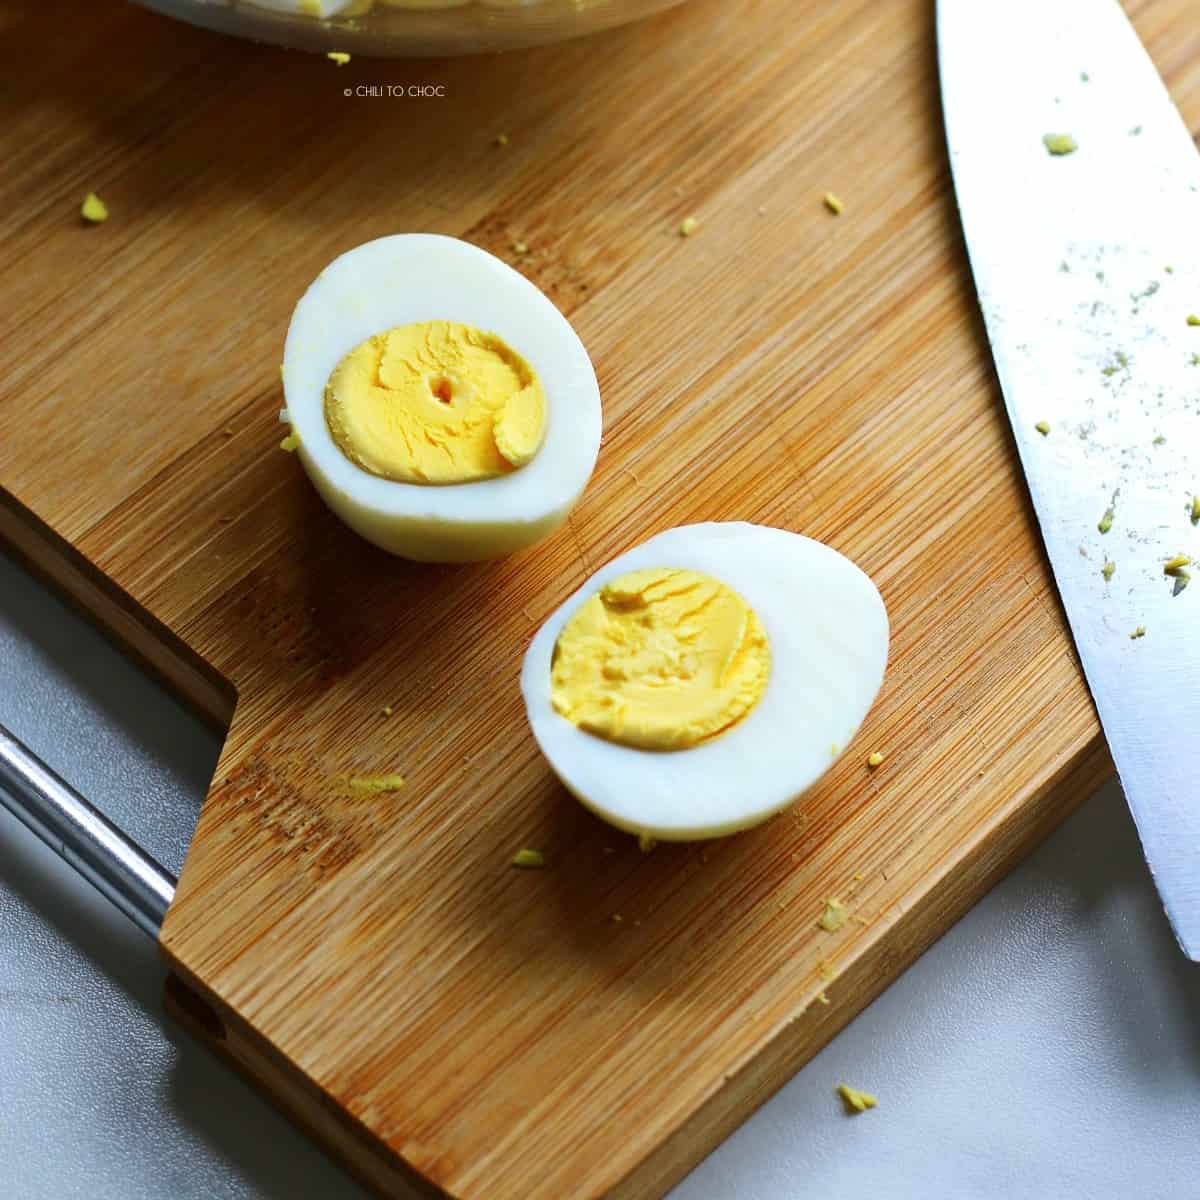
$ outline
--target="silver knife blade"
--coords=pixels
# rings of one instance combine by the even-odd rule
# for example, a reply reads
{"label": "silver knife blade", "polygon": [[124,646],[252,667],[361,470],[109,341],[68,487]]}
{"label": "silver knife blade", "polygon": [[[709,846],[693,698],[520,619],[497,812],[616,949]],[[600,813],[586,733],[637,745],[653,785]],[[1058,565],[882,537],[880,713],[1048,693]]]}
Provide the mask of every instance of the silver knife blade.
{"label": "silver knife blade", "polygon": [[[1200,740],[1200,500],[1200,365],[1200,278],[1200,155],[1153,64],[1116,0],[938,0],[938,42],[943,106],[950,160],[969,256],[1001,387],[1052,568],[1091,691],[1159,893],[1184,953],[1200,961],[1200,795],[1193,749]],[[1186,572],[1166,575],[1164,568],[1177,554],[1196,558],[1196,580],[1186,588]],[[1072,153],[1050,154],[1044,135],[1068,135],[1078,147]]]}

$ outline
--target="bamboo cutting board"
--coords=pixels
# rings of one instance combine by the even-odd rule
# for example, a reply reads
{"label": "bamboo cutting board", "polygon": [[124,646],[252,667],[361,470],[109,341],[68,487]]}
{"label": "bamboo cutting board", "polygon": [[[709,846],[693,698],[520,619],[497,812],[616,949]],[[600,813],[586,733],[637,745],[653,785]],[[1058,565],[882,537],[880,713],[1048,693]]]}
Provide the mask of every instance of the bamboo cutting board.
{"label": "bamboo cutting board", "polygon": [[[931,6],[923,1],[698,0],[641,25],[559,48],[455,61],[332,63],[217,38],[123,5],[17,0],[2,10],[4,327],[0,347],[0,534],[214,721],[232,726],[160,941],[174,971],[170,1007],[382,1192],[405,1194],[412,1183],[464,1200],[658,1197],[860,1009],[1110,770],[1043,558],[1000,407],[957,227],[940,128]],[[862,735],[803,803],[759,830],[707,846],[663,846],[647,855],[571,803],[540,758],[524,723],[517,668],[531,632],[595,567],[654,532],[681,522],[727,519],[772,523],[829,541],[877,579],[894,626],[889,676]],[[356,538],[322,508],[293,458],[277,451],[278,363],[291,306],[323,264],[355,243],[407,229],[458,234],[511,259],[515,239],[532,247],[517,263],[570,317],[595,359],[606,410],[598,472],[567,527],[535,549],[496,564],[429,568],[389,558]],[[1187,119],[1200,123],[1200,53],[1184,0],[1147,0],[1130,8]],[[364,800],[343,794],[338,777],[384,771],[407,776],[403,792]],[[347,86],[440,83],[445,99],[345,98]],[[855,918],[832,935],[816,925],[826,896],[842,897]],[[111,206],[107,225],[84,229],[76,209],[93,187]],[[543,872],[509,868],[520,846],[545,850]],[[820,204],[827,189],[846,201],[840,218]],[[693,239],[674,232],[686,214],[702,222]]]}

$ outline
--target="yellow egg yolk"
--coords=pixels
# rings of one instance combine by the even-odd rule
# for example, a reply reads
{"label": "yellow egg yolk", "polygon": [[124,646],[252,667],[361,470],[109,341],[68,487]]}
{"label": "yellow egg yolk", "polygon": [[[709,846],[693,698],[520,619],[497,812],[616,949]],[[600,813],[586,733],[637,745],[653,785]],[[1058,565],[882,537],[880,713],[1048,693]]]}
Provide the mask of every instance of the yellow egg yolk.
{"label": "yellow egg yolk", "polygon": [[368,472],[398,482],[441,485],[471,482],[502,476],[528,463],[541,447],[546,425],[546,401],[541,382],[532,366],[498,336],[461,323],[437,320],[397,327],[367,339],[348,353],[334,369],[324,392],[325,417],[333,439],[347,457]]}
{"label": "yellow egg yolk", "polygon": [[676,750],[691,747],[727,731],[750,712],[764,693],[770,672],[770,646],[757,614],[735,590],[704,573],[674,568],[651,568],[625,574],[605,585],[576,611],[559,634],[551,666],[552,704],[555,710],[582,730],[622,745],[649,750]]}

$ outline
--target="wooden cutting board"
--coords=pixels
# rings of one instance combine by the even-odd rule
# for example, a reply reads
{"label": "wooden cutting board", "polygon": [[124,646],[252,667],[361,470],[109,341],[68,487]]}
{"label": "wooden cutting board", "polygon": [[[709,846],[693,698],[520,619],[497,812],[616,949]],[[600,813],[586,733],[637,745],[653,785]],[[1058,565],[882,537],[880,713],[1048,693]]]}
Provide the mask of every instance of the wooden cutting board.
{"label": "wooden cutting board", "polygon": [[[214,37],[124,5],[17,0],[3,8],[3,332],[0,344],[0,533],[216,723],[233,722],[161,940],[174,973],[171,1008],[382,1192],[407,1195],[408,1180],[462,1200],[658,1197],[867,1003],[1111,769],[1067,638],[1003,418],[960,239],[940,128],[931,6],[924,0],[782,4],[775,0],[697,0],[643,24],[563,47],[454,61],[333,63]],[[780,525],[830,542],[878,580],[894,626],[889,677],[861,736],[796,810],[753,832],[706,846],[663,846],[648,855],[572,803],[541,760],[524,722],[517,670],[531,632],[598,564],[669,525],[729,518]],[[605,435],[596,476],[567,526],[541,546],[498,564],[430,568],[385,557],[325,511],[292,457],[280,452],[278,363],[292,305],[322,265],[357,242],[409,229],[458,234],[513,260],[568,313],[594,358],[605,402]],[[1129,6],[1187,118],[1200,123],[1200,38],[1183,0]],[[339,777],[396,770],[409,780],[402,792],[366,799],[345,795]],[[443,100],[344,96],[346,87],[442,84]],[[77,205],[93,187],[111,206],[108,224],[85,229]],[[841,897],[854,917],[834,934],[816,926],[826,896]],[[544,849],[544,871],[513,871],[514,850]],[[838,218],[821,205],[827,189],[845,200]],[[692,239],[675,233],[685,215],[702,222]]]}

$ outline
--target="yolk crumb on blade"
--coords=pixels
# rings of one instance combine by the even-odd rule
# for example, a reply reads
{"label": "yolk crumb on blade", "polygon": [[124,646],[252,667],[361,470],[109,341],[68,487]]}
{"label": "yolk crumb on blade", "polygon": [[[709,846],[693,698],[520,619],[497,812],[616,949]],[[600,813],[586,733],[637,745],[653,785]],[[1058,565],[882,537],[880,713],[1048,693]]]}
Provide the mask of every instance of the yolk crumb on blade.
{"label": "yolk crumb on blade", "polygon": [[443,485],[498,478],[530,462],[541,447],[546,427],[546,401],[541,382],[533,367],[498,336],[464,324],[439,320],[397,327],[371,337],[350,351],[336,366],[325,389],[325,416],[332,438],[349,460],[371,473],[397,482]]}
{"label": "yolk crumb on blade", "polygon": [[1061,133],[1046,133],[1042,139],[1046,149],[1051,155],[1062,156],[1074,153],[1078,148],[1078,144],[1072,135]]}
{"label": "yolk crumb on blade", "polygon": [[876,1107],[878,1103],[877,1097],[844,1084],[840,1084],[836,1090],[843,1101],[848,1114],[857,1114]]}
{"label": "yolk crumb on blade", "polygon": [[633,748],[667,751],[692,747],[731,728],[753,709],[766,689],[771,659],[767,636],[755,612],[738,593],[711,576],[689,570],[662,567],[637,570],[610,581],[580,606],[559,634],[551,667],[551,701],[555,711],[586,732]]}

